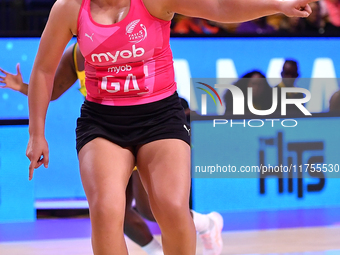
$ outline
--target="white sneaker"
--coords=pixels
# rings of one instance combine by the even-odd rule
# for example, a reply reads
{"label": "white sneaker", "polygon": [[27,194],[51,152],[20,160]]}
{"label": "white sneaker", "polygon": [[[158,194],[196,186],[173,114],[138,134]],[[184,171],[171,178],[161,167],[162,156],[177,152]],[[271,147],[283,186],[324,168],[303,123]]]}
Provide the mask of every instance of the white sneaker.
{"label": "white sneaker", "polygon": [[223,226],[223,220],[222,216],[218,213],[217,212],[213,212],[209,214],[207,214],[207,215],[211,221],[211,226],[210,230],[200,234],[199,235],[202,241],[204,246],[203,249],[203,255],[220,255],[222,251],[223,245],[222,237],[221,234]]}

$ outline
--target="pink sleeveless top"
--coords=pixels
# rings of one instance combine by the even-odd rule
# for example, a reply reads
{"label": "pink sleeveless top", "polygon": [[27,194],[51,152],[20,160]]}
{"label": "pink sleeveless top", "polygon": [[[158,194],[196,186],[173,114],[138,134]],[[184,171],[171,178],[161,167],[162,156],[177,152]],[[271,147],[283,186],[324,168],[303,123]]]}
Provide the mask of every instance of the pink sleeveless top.
{"label": "pink sleeveless top", "polygon": [[169,43],[170,35],[170,21],[164,21],[152,16],[145,7],[142,0],[130,0],[130,9],[126,17],[122,20],[112,25],[104,25],[96,23],[92,18],[90,11],[90,0],[83,0],[78,19],[78,34],[77,38],[80,50],[85,58],[86,87],[87,91],[86,99],[92,102],[108,105],[116,105],[120,106],[144,104],[160,100],[172,95],[176,90],[176,84],[174,80],[173,58]]}

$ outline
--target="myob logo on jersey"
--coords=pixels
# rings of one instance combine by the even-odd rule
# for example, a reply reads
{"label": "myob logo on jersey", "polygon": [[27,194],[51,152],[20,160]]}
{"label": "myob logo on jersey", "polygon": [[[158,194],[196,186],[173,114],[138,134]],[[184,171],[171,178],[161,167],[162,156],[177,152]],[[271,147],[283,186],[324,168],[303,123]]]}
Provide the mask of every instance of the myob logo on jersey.
{"label": "myob logo on jersey", "polygon": [[130,50],[125,50],[113,52],[99,53],[95,53],[91,55],[92,62],[98,62],[100,63],[104,61],[108,62],[110,61],[114,63],[120,58],[126,59],[139,57],[143,56],[145,52],[144,48],[140,47],[138,48],[137,49],[135,45],[132,45],[132,49]]}
{"label": "myob logo on jersey", "polygon": [[130,22],[126,27],[126,35],[128,35],[130,43],[138,43],[146,39],[147,35],[147,31],[146,27],[142,24],[139,24],[140,20],[140,19]]}
{"label": "myob logo on jersey", "polygon": [[123,72],[127,71],[131,71],[132,70],[132,66],[127,64],[126,65],[118,66],[116,66],[108,68],[108,72],[113,72],[117,74],[121,71]]}

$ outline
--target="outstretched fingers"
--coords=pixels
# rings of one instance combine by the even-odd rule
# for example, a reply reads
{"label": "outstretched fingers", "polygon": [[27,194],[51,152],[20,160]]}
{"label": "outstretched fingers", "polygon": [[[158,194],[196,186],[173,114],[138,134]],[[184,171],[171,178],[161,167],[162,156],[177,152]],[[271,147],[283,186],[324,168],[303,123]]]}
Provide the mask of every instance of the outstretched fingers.
{"label": "outstretched fingers", "polygon": [[[4,88],[7,87],[7,84],[5,80],[6,77],[2,76],[0,76],[0,81],[0,88]],[[1,85],[1,84],[5,84],[3,85]]]}
{"label": "outstretched fingers", "polygon": [[20,63],[17,63],[16,68],[17,68],[17,72],[20,76],[21,75],[20,68]]}
{"label": "outstretched fingers", "polygon": [[0,72],[1,72],[6,75],[9,74],[9,73],[1,68],[0,67]]}

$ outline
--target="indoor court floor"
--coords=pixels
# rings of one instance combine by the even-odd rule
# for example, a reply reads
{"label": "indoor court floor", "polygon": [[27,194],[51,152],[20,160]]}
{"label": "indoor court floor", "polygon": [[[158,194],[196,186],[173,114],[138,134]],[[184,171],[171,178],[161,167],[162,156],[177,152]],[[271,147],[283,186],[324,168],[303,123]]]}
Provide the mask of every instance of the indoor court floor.
{"label": "indoor court floor", "polygon": [[[286,255],[340,255],[340,209],[327,209],[301,210],[292,211],[245,213],[223,213],[225,224],[223,231],[224,245],[222,255],[237,254],[253,255],[257,254]],[[91,255],[90,222],[88,218],[79,218],[77,219],[40,219],[34,222],[24,223],[10,223],[0,224],[0,255]],[[146,255],[142,249],[126,237],[130,255]],[[147,222],[155,236],[160,239],[160,232],[156,223]],[[202,243],[198,238],[197,243],[197,254],[202,254]]]}

